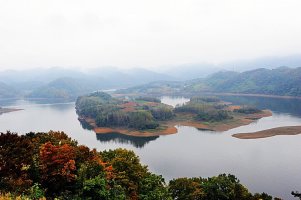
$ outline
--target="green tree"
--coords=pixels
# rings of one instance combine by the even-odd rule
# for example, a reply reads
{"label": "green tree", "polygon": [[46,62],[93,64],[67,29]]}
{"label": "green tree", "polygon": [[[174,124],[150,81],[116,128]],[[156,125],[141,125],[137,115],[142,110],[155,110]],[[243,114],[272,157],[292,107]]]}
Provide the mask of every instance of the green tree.
{"label": "green tree", "polygon": [[169,182],[169,192],[170,192],[173,199],[182,200],[200,200],[204,197],[204,193],[201,187],[201,178],[177,178],[179,179],[174,179]]}
{"label": "green tree", "polygon": [[[255,193],[251,199],[254,200],[272,200],[273,198],[273,197],[265,193],[260,193],[262,194],[256,193]],[[274,198],[274,200],[278,200],[277,199],[279,200],[279,198]]]}
{"label": "green tree", "polygon": [[45,195],[45,193],[41,187],[41,185],[37,183],[35,183],[35,185],[34,183],[28,191],[29,195],[28,195],[30,199],[40,199],[44,197]]}
{"label": "green tree", "polygon": [[250,199],[251,195],[248,191],[239,181],[234,175],[230,175],[222,174],[221,175],[214,177],[209,178],[202,181],[201,186],[205,194],[205,199],[208,200],[245,200]]}
{"label": "green tree", "polygon": [[118,149],[114,150],[104,151],[102,154],[103,157],[105,162],[109,162],[112,165],[113,169],[113,173],[115,174],[115,178],[114,178],[117,184],[121,185],[125,190],[127,197],[134,199],[137,199],[139,194],[139,182],[145,177],[146,177],[148,171],[146,166],[142,166],[139,159],[134,153],[135,152],[123,149]]}
{"label": "green tree", "polygon": [[165,187],[165,182],[162,176],[158,176],[150,173],[140,181],[139,195],[139,199],[142,200],[170,200],[172,199],[168,191],[167,187]]}
{"label": "green tree", "polygon": [[152,115],[149,111],[139,110],[134,112],[129,113],[129,126],[130,128],[145,129],[153,129],[159,126],[159,124],[155,122]]}
{"label": "green tree", "polygon": [[96,177],[89,179],[85,180],[83,186],[83,195],[84,199],[90,200],[107,199],[107,198],[109,195],[109,190],[106,189],[106,181],[103,177],[99,176],[96,176]]}

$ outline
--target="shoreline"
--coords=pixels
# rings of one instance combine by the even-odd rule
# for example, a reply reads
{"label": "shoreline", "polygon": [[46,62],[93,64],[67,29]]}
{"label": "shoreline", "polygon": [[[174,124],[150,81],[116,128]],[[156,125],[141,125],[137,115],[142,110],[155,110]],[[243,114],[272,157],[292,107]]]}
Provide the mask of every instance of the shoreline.
{"label": "shoreline", "polygon": [[264,130],[255,132],[247,133],[240,133],[234,134],[231,136],[240,139],[256,139],[272,137],[280,135],[296,135],[301,134],[301,126],[283,126],[285,127],[280,127],[269,129]]}
{"label": "shoreline", "polygon": [[169,121],[161,123],[163,124],[159,128],[152,130],[134,130],[126,128],[119,127],[115,128],[105,127],[97,127],[95,122],[96,121],[90,118],[79,117],[79,121],[84,121],[91,126],[93,131],[97,134],[105,134],[114,132],[126,135],[140,137],[145,137],[165,135],[175,134],[179,131],[175,126],[188,126],[193,127],[199,129],[213,131],[221,132],[225,131],[242,126],[247,125],[261,118],[266,117],[272,116],[272,112],[268,110],[264,110],[260,113],[236,116],[232,119],[219,122],[208,123],[204,123],[192,120],[181,121],[181,119],[176,119]]}
{"label": "shoreline", "polygon": [[[214,92],[198,91],[200,92],[196,92],[196,93],[201,95],[216,96],[229,96],[254,97],[263,97],[270,98],[289,99],[296,99],[301,100],[301,96],[294,96],[280,95],[264,94],[240,93],[234,93],[228,92],[224,93],[220,92]],[[167,95],[172,96],[181,96],[190,97],[195,95],[195,93],[194,93],[188,92],[184,93],[171,92]],[[155,93],[152,95],[159,96],[164,96],[163,94],[159,93]],[[126,95],[128,94],[123,94],[123,96]]]}
{"label": "shoreline", "polygon": [[[114,132],[130,136],[141,137],[145,137],[158,136],[165,135],[176,134],[178,131],[176,127],[172,126],[167,126],[167,127],[161,130],[160,129],[156,130],[156,129],[149,131],[151,130],[144,130],[138,131],[140,130],[134,130],[118,128],[106,128],[98,127],[93,129],[96,134],[103,134],[114,133]],[[161,128],[163,128],[162,126]]]}
{"label": "shoreline", "polygon": [[23,110],[25,109],[21,109],[7,108],[0,108],[0,115],[6,113],[18,111]]}
{"label": "shoreline", "polygon": [[212,92],[214,93],[207,92],[209,93],[204,92],[203,94],[215,95],[220,96],[239,96],[256,97],[263,97],[272,98],[289,99],[300,99],[301,101],[301,96],[286,96],[276,95],[260,94],[243,93],[216,93]]}
{"label": "shoreline", "polygon": [[175,126],[177,125],[182,126],[188,126],[193,127],[199,129],[212,131],[221,132],[227,131],[231,129],[250,124],[255,121],[265,117],[269,117],[272,116],[272,112],[269,110],[262,110],[262,112],[261,113],[242,115],[234,116],[234,118],[232,119],[221,121],[222,122],[204,123],[190,120],[186,121],[177,121],[173,122],[174,127]]}
{"label": "shoreline", "polygon": [[[278,98],[283,99],[297,99],[301,100],[301,96],[293,96],[281,95],[263,94],[242,93],[233,93],[229,92],[225,93],[213,92],[205,92],[199,91],[198,94],[214,96],[238,96],[257,97]],[[172,91],[171,92],[165,93],[163,94],[159,92],[151,93],[152,95],[157,96],[166,96],[167,93],[167,96],[184,96],[189,97],[194,95],[196,95],[190,92],[184,92],[180,93]],[[123,96],[137,96],[137,93],[114,93],[113,96],[118,96],[116,97]],[[143,94],[142,92],[141,95]],[[138,94],[140,94],[139,92]]]}

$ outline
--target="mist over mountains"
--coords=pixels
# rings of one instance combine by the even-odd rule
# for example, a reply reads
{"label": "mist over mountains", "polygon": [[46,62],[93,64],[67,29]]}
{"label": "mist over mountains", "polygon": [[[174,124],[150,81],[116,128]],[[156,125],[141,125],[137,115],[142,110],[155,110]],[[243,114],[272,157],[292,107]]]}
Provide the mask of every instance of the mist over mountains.
{"label": "mist over mountains", "polygon": [[245,60],[238,60],[230,62],[216,64],[208,63],[196,63],[173,66],[167,67],[167,69],[159,72],[170,74],[169,75],[177,78],[177,80],[184,80],[182,81],[189,80],[199,78],[204,78],[214,73],[221,71],[231,71],[242,72],[255,69],[261,68],[272,69],[280,67],[285,67],[283,66],[294,68],[301,67],[301,55],[289,55],[291,56],[275,57],[263,57],[255,59]]}
{"label": "mist over mountains", "polygon": [[[197,90],[210,90],[218,92],[247,92],[252,93],[256,92],[265,94],[288,95],[299,95],[299,90],[296,85],[301,84],[299,67],[294,70],[283,66],[296,67],[301,66],[301,56],[288,56],[286,57],[277,57],[263,58],[247,61],[239,61],[230,63],[216,64],[203,63],[199,64],[190,64],[167,67],[155,71],[142,68],[124,69],[119,69],[115,67],[108,67],[82,70],[56,67],[45,69],[31,69],[19,71],[13,70],[0,71],[0,98],[62,98],[73,99],[80,95],[98,90],[115,89],[119,89],[142,85],[153,82],[159,83],[163,81],[182,82],[182,81],[194,83],[193,88],[197,88]],[[278,70],[267,70],[276,68]]]}
{"label": "mist over mountains", "polygon": [[94,91],[115,88],[124,88],[159,80],[173,80],[174,78],[170,76],[144,69],[140,69],[120,70],[116,68],[105,68],[93,69],[88,71],[84,71],[60,68],[56,67],[57,68],[17,71],[10,70],[8,71],[0,72],[0,78],[1,82],[0,89],[0,97],[5,98],[21,97],[36,98],[75,98],[79,95]]}

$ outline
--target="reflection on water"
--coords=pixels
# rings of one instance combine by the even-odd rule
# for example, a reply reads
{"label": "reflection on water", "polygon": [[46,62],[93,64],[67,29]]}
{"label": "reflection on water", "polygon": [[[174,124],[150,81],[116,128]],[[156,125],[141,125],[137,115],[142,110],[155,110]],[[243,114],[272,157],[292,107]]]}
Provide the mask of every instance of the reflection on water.
{"label": "reflection on water", "polygon": [[[106,134],[96,134],[96,139],[104,143],[112,142],[122,144],[128,144],[132,145],[137,148],[142,148],[148,143],[151,141],[155,140],[161,136],[143,137],[131,136],[118,133],[108,133]],[[177,105],[181,105],[189,101],[189,99],[188,98],[180,97],[174,97],[164,96],[160,98],[162,103],[164,103],[175,107]],[[83,120],[79,120],[81,125],[83,129],[92,130],[93,128],[91,125]]]}
{"label": "reflection on water", "polygon": [[234,102],[232,103],[241,105],[244,104],[251,105],[260,109],[269,109],[277,113],[288,113],[288,114],[296,116],[301,117],[301,99],[292,99],[278,98],[262,97],[242,96],[220,96],[220,98],[221,98],[225,101]]}
{"label": "reflection on water", "polygon": [[83,129],[92,130],[93,130],[93,126],[92,126],[84,120],[77,119],[79,120],[81,125]]}
{"label": "reflection on water", "polygon": [[113,142],[123,144],[130,144],[137,148],[141,148],[151,141],[155,140],[160,137],[159,136],[145,137],[138,137],[126,135],[118,133],[108,133],[104,134],[96,134],[97,141],[98,140],[102,142]]}
{"label": "reflection on water", "polygon": [[[292,99],[278,99],[258,97],[228,97],[223,99],[237,103],[249,104],[273,110],[273,116],[264,118],[246,126],[242,126],[225,132],[206,131],[186,126],[178,126],[178,133],[159,137],[138,138],[116,134],[97,135],[88,127],[79,122],[74,103],[53,104],[46,102],[39,104],[22,100],[12,100],[8,102],[0,101],[0,105],[21,108],[25,110],[0,115],[0,133],[9,130],[23,134],[29,132],[47,132],[51,130],[58,130],[63,131],[83,145],[100,150],[123,148],[133,150],[140,158],[143,164],[148,165],[150,170],[157,174],[161,174],[167,180],[178,177],[187,177],[200,176],[204,177],[213,176],[222,173],[233,173],[253,192],[266,192],[284,199],[293,199],[290,192],[301,188],[301,174],[300,170],[301,162],[301,135],[291,136],[280,136],[255,140],[241,140],[230,136],[239,132],[251,132],[280,126],[301,125],[301,105],[300,100]],[[177,98],[164,97],[161,102],[176,105]],[[180,98],[180,104],[188,100],[184,98]]]}
{"label": "reflection on water", "polygon": [[[142,148],[148,143],[151,141],[155,140],[160,137],[159,136],[143,137],[139,137],[126,135],[118,133],[107,133],[103,134],[96,134],[96,136],[97,140],[103,143],[113,142],[117,144],[127,144],[132,145],[137,148]],[[89,130],[93,130],[93,128],[90,124],[83,120],[80,120],[80,123],[83,129]]]}

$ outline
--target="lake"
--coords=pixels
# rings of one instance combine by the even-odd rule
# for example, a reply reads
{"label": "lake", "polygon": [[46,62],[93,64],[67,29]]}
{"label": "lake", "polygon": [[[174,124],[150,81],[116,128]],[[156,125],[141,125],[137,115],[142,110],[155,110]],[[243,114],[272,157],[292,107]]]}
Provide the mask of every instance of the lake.
{"label": "lake", "polygon": [[[86,125],[81,125],[75,112],[74,102],[68,103],[53,103],[19,100],[0,100],[0,106],[20,108],[25,110],[0,115],[0,133],[8,130],[22,134],[32,131],[48,132],[50,130],[58,130],[66,132],[72,138],[78,140],[79,143],[98,150],[112,149],[121,147],[133,150],[140,158],[143,164],[147,164],[152,172],[163,175],[166,180],[179,177],[185,177],[200,176],[204,177],[213,176],[223,173],[231,173],[240,179],[241,183],[247,186],[251,192],[265,192],[286,199],[294,199],[290,194],[292,190],[301,190],[301,135],[291,136],[278,136],[269,138],[250,140],[243,140],[231,137],[232,134],[242,132],[251,132],[283,126],[301,125],[301,100],[259,97],[246,97],[224,96],[223,100],[241,104],[255,105],[259,108],[272,110],[273,116],[261,119],[251,124],[223,132],[203,131],[192,127],[178,126],[178,134],[157,137],[139,138],[116,134],[96,135],[93,131],[83,128]],[[173,105],[185,103],[188,99],[181,97],[162,97],[162,102]]]}

